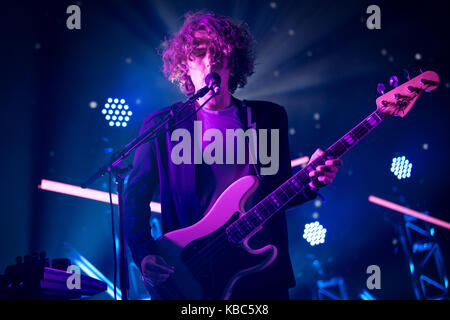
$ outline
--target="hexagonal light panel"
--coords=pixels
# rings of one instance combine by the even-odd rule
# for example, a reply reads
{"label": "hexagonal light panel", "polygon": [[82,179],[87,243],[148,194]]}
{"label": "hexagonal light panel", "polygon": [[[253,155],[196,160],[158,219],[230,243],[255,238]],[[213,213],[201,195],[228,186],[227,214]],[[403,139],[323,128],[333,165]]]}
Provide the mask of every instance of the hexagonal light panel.
{"label": "hexagonal light panel", "polygon": [[400,157],[397,157],[392,159],[391,171],[399,180],[409,178],[411,175],[412,163],[410,163],[408,159],[404,156]]}
{"label": "hexagonal light panel", "polygon": [[311,246],[322,244],[325,242],[325,238],[327,230],[318,222],[316,221],[317,222],[312,222],[305,225],[303,237]]}
{"label": "hexagonal light panel", "polygon": [[106,121],[108,121],[109,126],[114,127],[112,126],[119,127],[126,127],[128,122],[133,114],[129,107],[126,103],[125,99],[112,98],[108,98],[101,112],[104,116]]}

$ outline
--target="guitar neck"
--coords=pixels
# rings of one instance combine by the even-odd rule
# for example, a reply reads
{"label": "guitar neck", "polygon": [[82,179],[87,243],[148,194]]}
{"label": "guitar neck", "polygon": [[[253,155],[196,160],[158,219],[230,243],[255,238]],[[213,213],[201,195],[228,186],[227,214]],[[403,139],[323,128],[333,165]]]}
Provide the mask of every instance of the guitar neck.
{"label": "guitar neck", "polygon": [[227,228],[227,233],[231,241],[238,243],[245,239],[259,228],[277,212],[303,191],[303,189],[312,181],[308,174],[320,165],[324,164],[326,160],[339,158],[343,155],[361,140],[384,120],[385,116],[380,111],[376,110],[326,150],[324,155],[315,159],[285,182],[238,219]]}

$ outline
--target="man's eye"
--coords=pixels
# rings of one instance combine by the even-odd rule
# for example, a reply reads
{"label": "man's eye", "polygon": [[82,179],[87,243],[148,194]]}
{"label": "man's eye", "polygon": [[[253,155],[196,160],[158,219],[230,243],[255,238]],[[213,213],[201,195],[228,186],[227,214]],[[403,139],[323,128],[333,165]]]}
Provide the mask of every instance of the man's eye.
{"label": "man's eye", "polygon": [[203,57],[205,56],[207,51],[206,48],[197,48],[192,51],[192,55],[196,57]]}

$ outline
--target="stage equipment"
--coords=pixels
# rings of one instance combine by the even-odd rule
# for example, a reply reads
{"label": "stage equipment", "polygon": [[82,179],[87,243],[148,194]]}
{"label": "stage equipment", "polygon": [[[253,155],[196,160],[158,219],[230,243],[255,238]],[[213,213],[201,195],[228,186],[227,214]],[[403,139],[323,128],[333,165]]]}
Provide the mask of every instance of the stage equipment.
{"label": "stage equipment", "polygon": [[99,280],[85,275],[80,275],[80,280],[79,287],[69,288],[68,281],[70,277],[74,276],[74,273],[67,271],[71,264],[70,259],[54,259],[52,262],[52,268],[50,268],[49,261],[45,256],[45,252],[41,252],[39,259],[37,254],[29,255],[25,255],[23,261],[21,256],[16,258],[16,264],[8,266],[5,270],[5,274],[1,276],[0,287],[0,298],[5,299],[21,300],[24,299],[28,300],[65,299],[79,299],[86,296],[92,296],[105,291],[107,286],[105,282]]}
{"label": "stage equipment", "polygon": [[344,279],[341,277],[334,277],[328,280],[317,280],[317,298],[320,300],[348,300],[347,292],[345,286]]}
{"label": "stage equipment", "polygon": [[[42,179],[40,185],[38,185],[38,189],[49,191],[70,195],[102,202],[109,203],[110,201],[108,192],[92,189],[86,188],[84,189],[80,187],[55,181],[44,179]],[[161,213],[161,207],[160,203],[151,201],[150,206],[153,212]],[[117,205],[118,201],[117,194],[112,194],[112,202]]]}
{"label": "stage equipment", "polygon": [[416,218],[442,227],[450,230],[450,223],[430,216],[405,207],[377,197],[372,195],[367,199],[371,202],[385,207]]}
{"label": "stage equipment", "polygon": [[406,157],[404,156],[400,157],[397,157],[392,159],[391,171],[399,180],[403,178],[404,179],[409,178],[411,175],[412,163],[410,163],[408,159],[404,158]]}
{"label": "stage equipment", "polygon": [[435,236],[435,228],[428,223],[407,215],[404,215],[400,222],[394,223],[400,239],[410,271],[412,284],[416,298],[419,300],[446,300],[449,298],[448,291],[448,278],[440,248]]}
{"label": "stage equipment", "polygon": [[325,238],[327,230],[318,222],[316,221],[317,222],[312,222],[305,225],[303,237],[311,246],[322,244],[325,242]]}
{"label": "stage equipment", "polygon": [[101,112],[104,116],[105,120],[109,122],[109,126],[123,127],[126,127],[128,122],[133,114],[129,106],[125,103],[125,99],[116,99],[108,98]]}

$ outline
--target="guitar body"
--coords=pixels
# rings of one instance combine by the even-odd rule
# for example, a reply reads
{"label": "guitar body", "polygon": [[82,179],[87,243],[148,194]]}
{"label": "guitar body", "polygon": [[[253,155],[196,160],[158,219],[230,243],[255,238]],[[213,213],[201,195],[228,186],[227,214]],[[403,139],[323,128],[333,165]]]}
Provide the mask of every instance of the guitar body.
{"label": "guitar body", "polygon": [[239,245],[228,240],[225,229],[229,225],[245,212],[243,208],[247,199],[256,189],[258,185],[257,179],[252,176],[246,176],[236,181],[225,190],[213,206],[201,220],[192,226],[170,232],[156,240],[156,253],[162,256],[168,264],[175,266],[175,271],[165,283],[157,287],[153,287],[144,282],[153,299],[229,299],[235,285],[240,278],[266,268],[275,260],[277,253],[276,247],[269,245],[256,250],[249,247],[247,243],[249,237]]}

